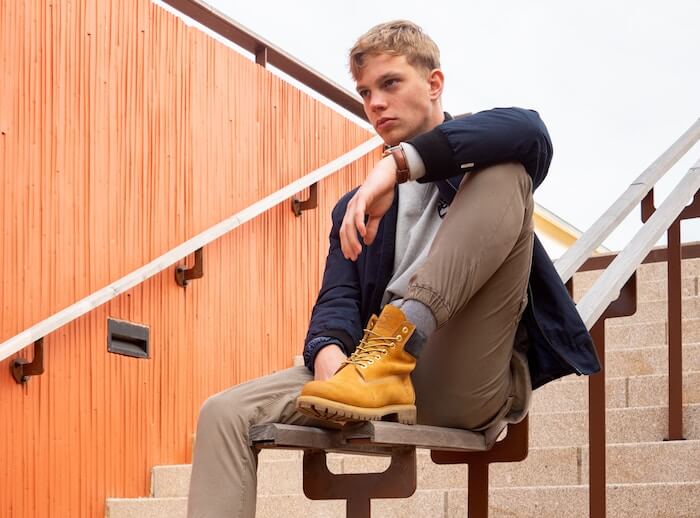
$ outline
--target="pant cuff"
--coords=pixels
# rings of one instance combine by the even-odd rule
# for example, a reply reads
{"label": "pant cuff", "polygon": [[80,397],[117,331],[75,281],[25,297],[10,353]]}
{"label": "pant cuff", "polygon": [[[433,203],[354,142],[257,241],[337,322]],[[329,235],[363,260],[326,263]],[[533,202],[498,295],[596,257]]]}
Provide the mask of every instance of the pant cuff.
{"label": "pant cuff", "polygon": [[410,286],[405,300],[415,300],[427,306],[431,311],[435,319],[438,328],[447,322],[450,316],[451,312],[449,307],[442,296],[427,286],[413,284]]}

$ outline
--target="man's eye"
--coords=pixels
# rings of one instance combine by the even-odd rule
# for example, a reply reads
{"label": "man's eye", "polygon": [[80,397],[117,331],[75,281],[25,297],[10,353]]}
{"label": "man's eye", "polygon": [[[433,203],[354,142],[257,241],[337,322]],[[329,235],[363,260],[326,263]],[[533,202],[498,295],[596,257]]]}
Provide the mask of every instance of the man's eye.
{"label": "man's eye", "polygon": [[367,90],[362,90],[358,92],[360,96],[360,97],[365,98],[369,95],[369,91]]}
{"label": "man's eye", "polygon": [[398,80],[396,79],[389,79],[385,81],[384,86],[385,87],[389,87],[393,86],[398,83]]}

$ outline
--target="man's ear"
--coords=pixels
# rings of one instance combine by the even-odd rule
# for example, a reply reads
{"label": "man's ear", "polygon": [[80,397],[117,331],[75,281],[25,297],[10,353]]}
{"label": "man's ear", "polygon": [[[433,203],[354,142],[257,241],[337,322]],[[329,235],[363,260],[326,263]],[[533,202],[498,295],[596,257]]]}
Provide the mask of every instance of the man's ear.
{"label": "man's ear", "polygon": [[444,76],[443,72],[439,69],[433,69],[429,74],[427,79],[429,84],[429,92],[431,100],[439,99],[443,91],[444,85]]}

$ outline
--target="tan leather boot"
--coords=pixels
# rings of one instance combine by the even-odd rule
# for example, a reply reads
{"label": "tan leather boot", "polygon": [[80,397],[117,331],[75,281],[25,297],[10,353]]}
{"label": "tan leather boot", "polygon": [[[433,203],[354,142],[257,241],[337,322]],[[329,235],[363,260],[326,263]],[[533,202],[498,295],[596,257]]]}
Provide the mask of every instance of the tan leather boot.
{"label": "tan leather boot", "polygon": [[393,417],[401,423],[414,424],[416,420],[415,395],[410,376],[417,359],[404,348],[413,336],[412,343],[425,338],[416,333],[414,337],[415,326],[406,319],[402,311],[394,306],[387,304],[378,318],[372,318],[356,350],[330,379],[323,381],[311,381],[304,386],[297,401],[297,409],[304,414],[317,418],[338,422],[370,420],[380,420],[384,417]]}

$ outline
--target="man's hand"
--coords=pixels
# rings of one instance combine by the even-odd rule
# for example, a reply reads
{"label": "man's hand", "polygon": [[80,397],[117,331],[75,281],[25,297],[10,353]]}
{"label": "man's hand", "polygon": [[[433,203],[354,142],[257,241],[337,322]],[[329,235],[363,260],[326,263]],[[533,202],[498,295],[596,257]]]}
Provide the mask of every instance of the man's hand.
{"label": "man's hand", "polygon": [[[381,219],[391,206],[394,196],[394,188],[396,181],[396,164],[392,156],[387,156],[378,162],[348,204],[344,218],[339,232],[342,252],[345,258],[355,261],[363,249],[358,238],[358,232],[366,245],[370,245],[375,239]],[[366,224],[364,216],[369,216]]]}
{"label": "man's hand", "polygon": [[334,375],[343,361],[347,359],[346,356],[339,346],[332,344],[322,348],[315,357],[314,365],[315,379],[321,381],[326,380]]}

